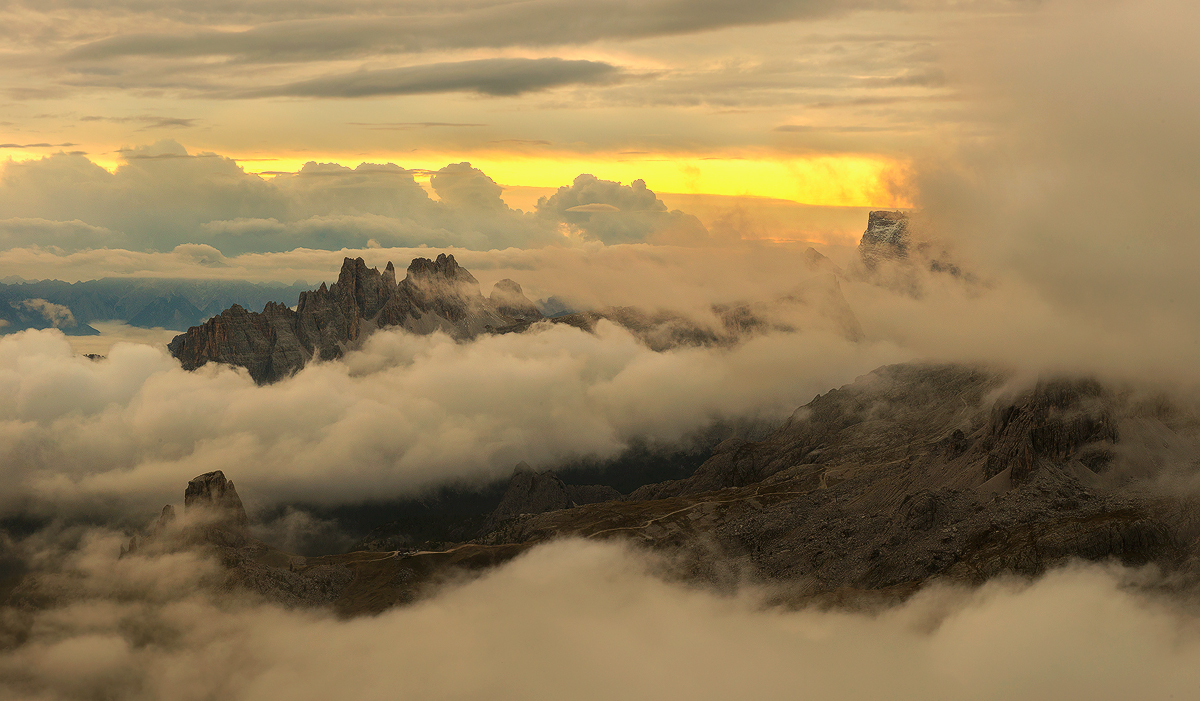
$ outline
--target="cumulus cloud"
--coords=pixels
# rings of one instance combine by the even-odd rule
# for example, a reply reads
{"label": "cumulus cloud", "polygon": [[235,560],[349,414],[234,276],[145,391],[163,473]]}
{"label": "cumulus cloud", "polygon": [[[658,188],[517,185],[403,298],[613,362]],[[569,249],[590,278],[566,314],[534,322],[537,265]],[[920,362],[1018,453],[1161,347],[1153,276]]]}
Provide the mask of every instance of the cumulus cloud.
{"label": "cumulus cloud", "polygon": [[479,169],[471,167],[469,162],[446,165],[431,177],[431,184],[441,201],[468,209],[485,210],[497,210],[507,208],[501,198],[503,189]]}
{"label": "cumulus cloud", "polygon": [[276,87],[255,89],[230,95],[243,98],[287,96],[330,98],[349,98],[394,95],[412,95],[451,92],[471,92],[492,96],[510,96],[572,84],[592,84],[614,81],[621,73],[615,66],[603,62],[554,58],[529,59],[521,58],[494,58],[376,70],[366,70],[302,81]]}
{"label": "cumulus cloud", "polygon": [[172,139],[122,151],[126,162],[111,173],[82,156],[61,154],[33,161],[7,163],[0,175],[0,205],[10,217],[0,220],[0,251],[37,246],[67,252],[101,249],[133,251],[165,251],[193,245],[207,246],[228,257],[251,252],[285,252],[300,248],[332,250],[372,247],[455,247],[479,250],[570,245],[589,239],[610,244],[640,242],[694,245],[710,241],[709,233],[696,217],[666,207],[640,179],[628,186],[586,175],[539,202],[536,215],[511,209],[499,198],[503,188],[468,162],[448,165],[432,175],[431,182],[439,200],[431,199],[410,170],[395,164],[362,163],[354,169],[334,163],[308,162],[298,172],[280,174],[269,181],[244,171],[234,160],[207,152],[194,154]]}
{"label": "cumulus cloud", "polygon": [[643,180],[636,180],[627,186],[617,182],[600,179],[590,174],[584,174],[577,177],[570,187],[561,187],[552,195],[538,199],[537,212],[539,217],[565,222],[580,231],[585,238],[611,244],[657,240],[663,242],[705,242],[708,233],[699,220],[678,210],[668,211],[666,205],[648,188]]}
{"label": "cumulus cloud", "polygon": [[63,305],[50,302],[44,299],[27,299],[16,303],[18,307],[41,314],[53,328],[70,327],[75,325],[75,317],[69,308]]}
{"label": "cumulus cloud", "polygon": [[204,585],[219,576],[214,564],[189,553],[114,560],[121,537],[93,530],[72,551],[48,548],[39,573],[60,595],[49,608],[6,620],[4,632],[23,641],[0,658],[0,692],[7,696],[64,699],[99,696],[129,698],[324,699],[338,697],[393,699],[398,688],[418,697],[520,699],[696,698],[780,698],[803,694],[825,699],[1058,699],[1077,696],[1098,699],[1187,697],[1200,681],[1200,643],[1196,615],[1173,603],[1130,590],[1154,581],[1150,573],[1093,567],[1069,567],[1035,582],[1001,581],[974,591],[947,587],[931,587],[897,608],[874,614],[771,607],[767,603],[776,593],[749,585],[730,595],[672,584],[662,577],[666,563],[613,543],[565,541],[545,545],[474,580],[447,586],[413,605],[370,617],[342,620],[322,611],[292,611],[208,594]]}
{"label": "cumulus cloud", "polygon": [[[259,178],[247,175],[234,161],[208,153],[192,155],[176,142],[165,141],[125,152],[126,163],[112,174],[83,157],[59,154],[35,161],[6,163],[0,185],[0,207],[13,218],[72,222],[77,220],[93,227],[85,238],[77,233],[74,241],[89,248],[118,247],[124,242],[136,248],[169,249],[181,243],[205,243],[194,236],[200,222],[251,216],[284,216],[289,202],[278,190]],[[59,230],[59,243],[71,243]],[[116,233],[116,237],[104,237],[105,230]]]}

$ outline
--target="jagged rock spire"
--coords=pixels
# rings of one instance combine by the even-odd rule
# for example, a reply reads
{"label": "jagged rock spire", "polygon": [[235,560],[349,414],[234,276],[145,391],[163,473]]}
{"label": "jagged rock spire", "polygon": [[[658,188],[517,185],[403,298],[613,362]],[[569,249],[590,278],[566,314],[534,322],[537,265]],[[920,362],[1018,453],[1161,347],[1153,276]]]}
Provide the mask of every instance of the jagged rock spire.
{"label": "jagged rock spire", "polygon": [[244,533],[248,527],[248,517],[232,481],[227,480],[222,471],[218,470],[195,477],[188,483],[184,496],[184,504],[185,514],[191,513],[195,510],[211,511],[216,520],[215,525],[219,527],[239,533]]}
{"label": "jagged rock spire", "polygon": [[360,343],[362,336],[375,328],[400,327],[419,335],[440,331],[457,338],[471,338],[479,334],[511,326],[518,321],[498,313],[480,293],[478,281],[457,263],[453,255],[440,254],[435,260],[416,258],[409,264],[407,278],[397,283],[395,266],[389,261],[383,272],[368,266],[363,258],[345,258],[336,283],[301,293],[295,311],[281,305],[268,305],[260,315],[235,306],[174,339],[167,348],[190,371],[212,360],[245,367],[258,384],[277,381],[301,369],[309,360],[333,361]]}

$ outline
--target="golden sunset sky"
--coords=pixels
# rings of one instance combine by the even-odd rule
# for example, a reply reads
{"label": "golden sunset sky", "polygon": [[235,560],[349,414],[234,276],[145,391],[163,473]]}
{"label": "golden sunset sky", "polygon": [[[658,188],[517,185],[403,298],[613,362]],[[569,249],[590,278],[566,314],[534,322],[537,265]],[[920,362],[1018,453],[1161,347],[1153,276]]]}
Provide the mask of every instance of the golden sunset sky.
{"label": "golden sunset sky", "polygon": [[[584,173],[626,184],[641,178],[671,206],[670,194],[687,195],[694,206],[712,213],[733,206],[726,200],[697,202],[695,195],[773,199],[764,205],[787,214],[767,218],[784,237],[799,235],[810,218],[815,237],[835,215],[786,205],[862,208],[911,207],[915,196],[911,173],[912,156],[978,127],[958,109],[962,96],[947,73],[949,57],[975,26],[1018,19],[1029,12],[1029,3],[812,0],[581,2],[574,0],[406,2],[308,0],[197,3],[60,1],[6,3],[0,14],[0,138],[3,155],[17,162],[76,152],[112,172],[124,164],[131,149],[170,138],[192,154],[215,153],[262,177],[297,171],[305,163],[393,163],[410,170],[429,192],[428,173],[466,160],[504,187],[507,204],[530,211],[540,196]],[[861,211],[843,218],[861,229]]]}

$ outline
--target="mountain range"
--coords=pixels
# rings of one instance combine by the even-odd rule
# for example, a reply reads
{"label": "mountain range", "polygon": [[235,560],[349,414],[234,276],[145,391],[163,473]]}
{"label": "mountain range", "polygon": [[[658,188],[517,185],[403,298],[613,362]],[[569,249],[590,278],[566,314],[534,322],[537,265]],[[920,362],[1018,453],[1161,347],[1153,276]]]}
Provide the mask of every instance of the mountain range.
{"label": "mountain range", "polygon": [[591,332],[602,319],[623,327],[653,351],[662,351],[681,346],[733,345],[750,335],[773,330],[795,330],[778,319],[791,307],[816,310],[816,320],[852,342],[863,338],[860,324],[841,292],[835,266],[821,254],[809,248],[808,268],[822,273],[774,300],[711,306],[717,325],[701,322],[668,310],[648,311],[634,307],[610,307],[546,317],[513,279],[497,281],[487,298],[482,295],[478,281],[450,255],[440,254],[436,259],[414,258],[399,283],[390,260],[383,271],[367,267],[363,258],[345,258],[336,283],[301,293],[295,309],[269,301],[259,313],[235,305],[173,339],[167,348],[189,371],[212,361],[245,367],[257,383],[271,383],[292,375],[311,360],[334,360],[355,348],[374,330],[392,327],[421,335],[440,331],[462,341],[481,335],[523,332],[536,323],[565,324]]}
{"label": "mountain range", "polygon": [[[0,288],[0,319],[9,321],[8,325],[0,324],[0,334],[11,333],[29,328],[61,328],[67,335],[99,333],[87,324],[94,321],[122,321],[132,326],[183,330],[200,323],[234,304],[258,308],[272,301],[294,307],[301,292],[310,288],[309,284],[299,281],[289,286],[233,280],[130,278],[108,278],[71,283],[55,280],[34,281],[6,277]],[[47,303],[62,316],[67,312],[75,324],[66,324],[44,313]]]}
{"label": "mountain range", "polygon": [[[518,466],[487,518],[467,523],[458,542],[401,546],[386,538],[369,539],[348,552],[309,556],[285,552],[255,539],[237,493],[221,471],[199,476],[185,489],[185,509],[212,509],[207,516],[176,521],[173,508],[166,508],[151,532],[133,538],[123,556],[198,546],[213,550],[226,568],[226,587],[246,588],[286,605],[331,606],[345,615],[371,613],[421,598],[429,585],[453,571],[480,571],[555,538],[624,539],[667,555],[673,578],[728,589],[747,579],[779,583],[782,601],[859,606],[902,599],[935,580],[977,584],[1001,575],[1033,576],[1074,559],[1158,566],[1178,588],[1200,584],[1200,518],[1194,499],[1173,495],[1160,487],[1172,464],[1197,458],[1200,420],[1164,398],[1143,396],[1081,378],[1049,378],[1014,392],[1008,374],[977,366],[912,364],[886,366],[811,400],[762,440],[727,439],[688,477],[644,485],[624,495],[605,485],[571,485],[555,475]],[[36,596],[36,580],[16,588],[9,602]]]}
{"label": "mountain range", "polygon": [[[666,555],[674,578],[729,590],[745,579],[780,584],[780,600],[856,606],[905,598],[933,581],[979,584],[1001,575],[1034,576],[1074,559],[1157,566],[1177,588],[1200,586],[1200,511],[1189,491],[1170,488],[1200,462],[1200,418],[1168,397],[1065,374],[1020,383],[1007,371],[993,367],[915,362],[885,366],[799,406],[780,426],[717,430],[689,450],[632,451],[607,465],[568,465],[541,473],[519,463],[508,482],[479,489],[448,489],[417,501],[346,509],[332,516],[373,523],[348,551],[289,553],[257,539],[238,494],[221,469],[197,477],[185,488],[183,517],[166,507],[151,530],[132,538],[121,557],[199,547],[215,552],[228,577],[222,587],[246,589],[288,606],[331,606],[344,615],[371,613],[418,599],[451,571],[486,569],[554,538],[624,539]],[[689,345],[722,346],[780,327],[778,310],[800,305],[851,342],[863,334],[837,282],[847,274],[813,250],[808,263],[816,282],[773,300],[712,307],[715,326],[669,312],[614,306],[547,319],[514,280],[501,280],[485,298],[475,277],[450,255],[414,259],[400,281],[391,262],[382,271],[346,257],[336,283],[299,294],[295,308],[272,301],[257,313],[235,305],[172,340],[168,348],[187,370],[215,361],[240,366],[259,384],[284,380],[313,360],[336,361],[378,329],[397,328],[420,334],[442,332],[464,343],[483,334],[524,333],[543,324],[568,324],[590,332],[602,321],[618,324],[656,352]],[[860,247],[864,271],[880,271],[896,263],[967,278],[910,240],[905,214],[873,215]],[[10,603],[37,597],[36,577],[15,588]]]}

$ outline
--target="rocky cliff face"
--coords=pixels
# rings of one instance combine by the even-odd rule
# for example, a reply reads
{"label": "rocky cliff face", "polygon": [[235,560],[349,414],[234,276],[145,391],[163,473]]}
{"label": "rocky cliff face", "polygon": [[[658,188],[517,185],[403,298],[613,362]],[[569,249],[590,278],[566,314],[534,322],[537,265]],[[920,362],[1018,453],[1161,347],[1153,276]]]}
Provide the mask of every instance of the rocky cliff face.
{"label": "rocky cliff face", "polygon": [[[421,335],[441,330],[456,338],[470,338],[479,334],[501,330],[519,323],[521,319],[506,316],[480,294],[478,281],[450,255],[439,255],[436,260],[414,258],[404,279],[397,282],[394,266],[389,262],[384,271],[367,267],[363,259],[345,259],[337,283],[301,293],[296,309],[269,302],[259,314],[236,305],[174,339],[167,348],[189,371],[212,361],[245,367],[257,383],[269,383],[291,375],[313,358],[327,361],[339,358],[373,328],[399,327]],[[521,295],[519,286],[507,298],[510,306],[533,305]]]}
{"label": "rocky cliff face", "polygon": [[907,257],[909,245],[908,215],[898,211],[871,211],[868,216],[868,226],[860,241],[859,248],[860,255],[867,266],[872,266],[882,259],[902,259]]}
{"label": "rocky cliff face", "polygon": [[[185,515],[198,516],[213,526],[243,535],[248,533],[248,517],[232,481],[227,480],[223,472],[219,470],[194,477],[186,487],[184,497]],[[165,519],[173,519],[173,509],[170,517],[165,515],[168,507],[164,507],[164,516],[160,517],[160,522]]]}

